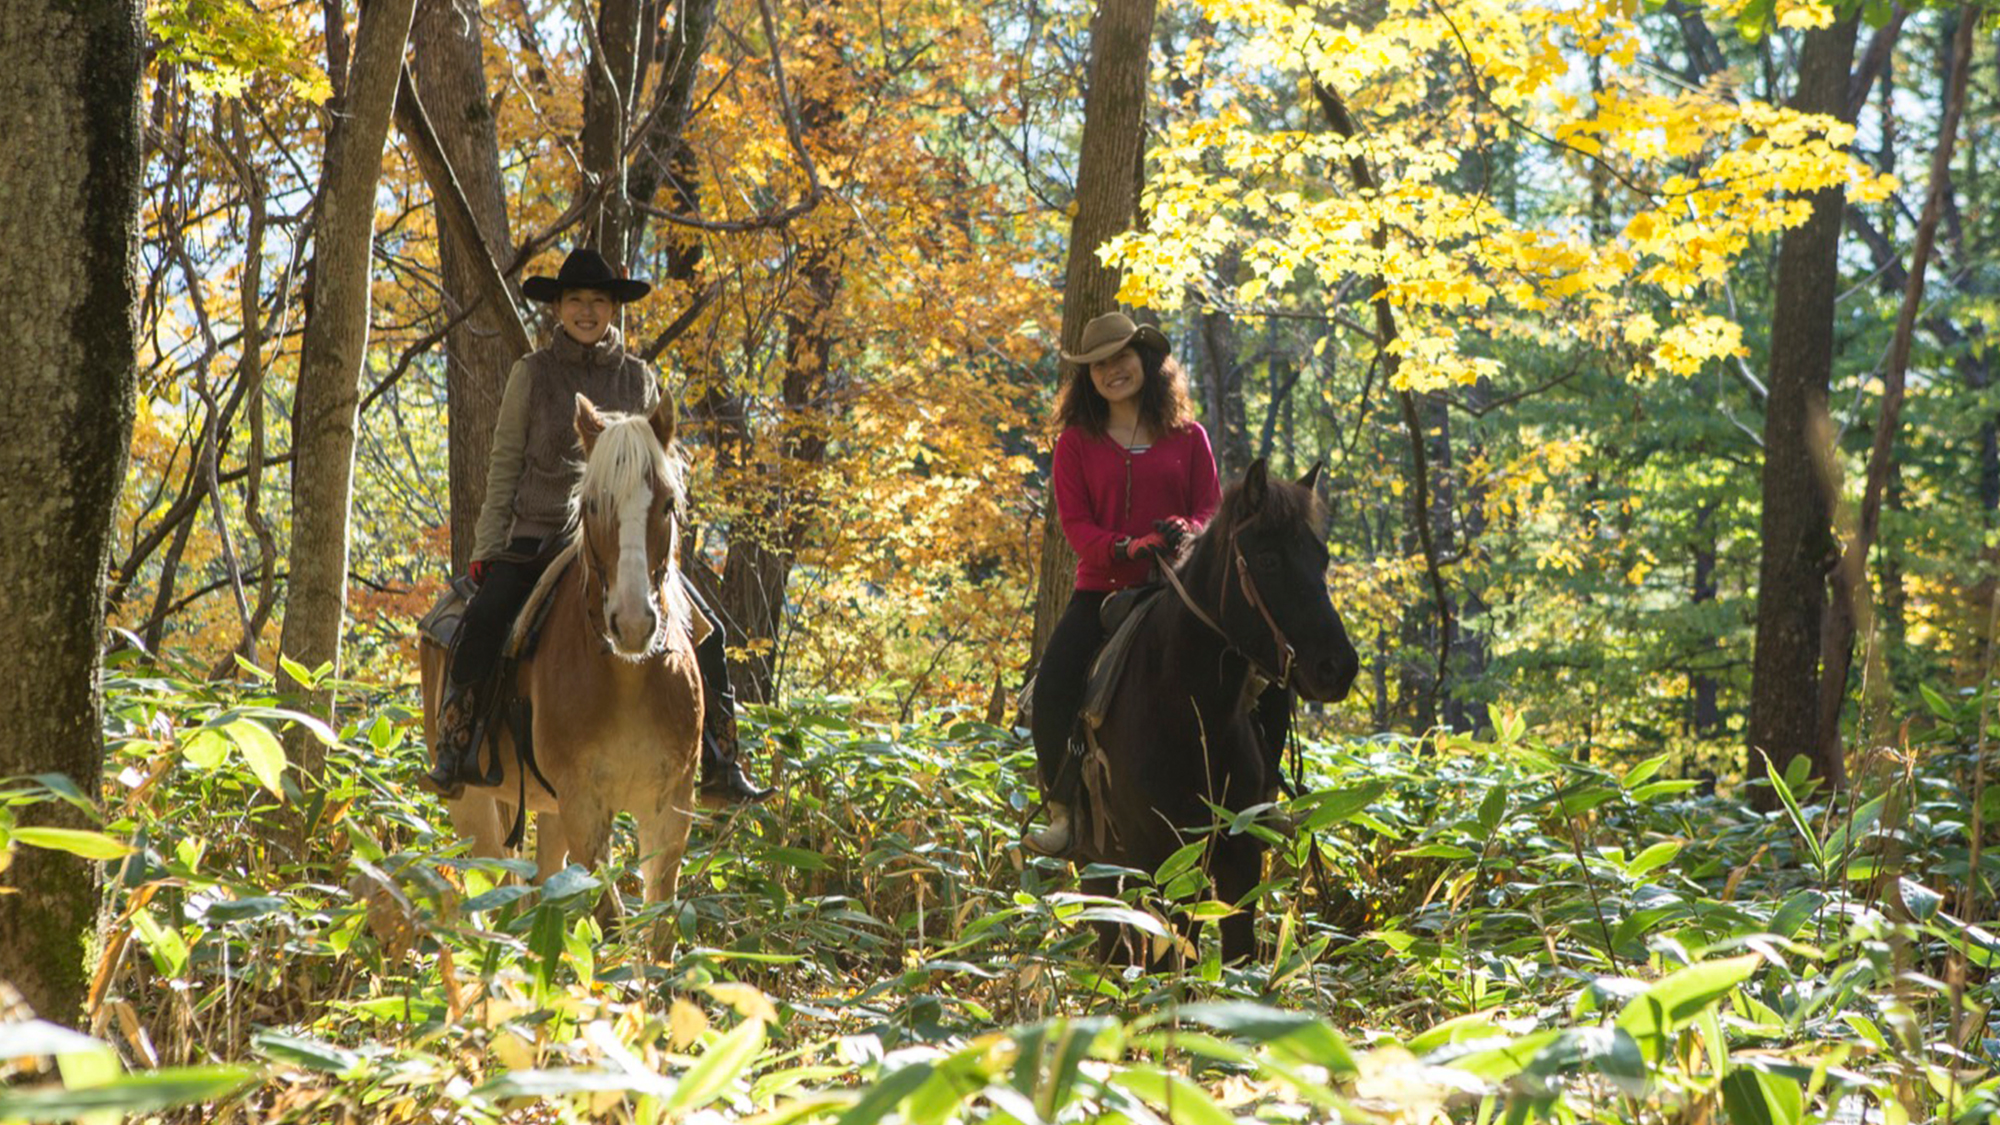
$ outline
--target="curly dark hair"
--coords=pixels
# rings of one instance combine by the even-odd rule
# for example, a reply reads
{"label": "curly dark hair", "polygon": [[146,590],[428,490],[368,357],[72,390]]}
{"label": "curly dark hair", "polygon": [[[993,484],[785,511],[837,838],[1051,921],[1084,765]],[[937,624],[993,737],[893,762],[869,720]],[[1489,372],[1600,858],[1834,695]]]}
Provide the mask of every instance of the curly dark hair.
{"label": "curly dark hair", "polygon": [[[1139,396],[1139,408],[1142,421],[1158,436],[1183,429],[1195,420],[1186,374],[1177,361],[1165,352],[1136,343],[1132,345],[1141,360],[1144,377]],[[1109,404],[1092,383],[1087,365],[1065,364],[1066,376],[1057,401],[1054,420],[1058,430],[1075,426],[1095,435],[1104,435],[1109,418]]]}

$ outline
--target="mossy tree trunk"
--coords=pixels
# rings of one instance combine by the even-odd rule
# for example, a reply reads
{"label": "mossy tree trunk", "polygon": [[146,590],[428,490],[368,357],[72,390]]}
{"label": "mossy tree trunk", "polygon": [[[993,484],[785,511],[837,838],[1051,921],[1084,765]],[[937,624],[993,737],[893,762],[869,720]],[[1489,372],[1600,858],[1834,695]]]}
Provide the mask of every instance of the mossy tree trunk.
{"label": "mossy tree trunk", "polygon": [[[10,665],[0,680],[0,778],[59,772],[93,800],[99,793],[102,764],[100,650],[105,568],[133,422],[137,340],[135,263],[140,176],[140,4],[135,0],[11,0],[0,28],[0,105],[7,105],[7,143],[0,146],[0,325],[22,348],[0,400],[0,503],[11,525],[0,543],[0,649]],[[0,896],[0,972],[41,1016],[72,1025],[80,1020],[88,983],[86,948],[93,932],[101,866],[62,852],[19,846],[0,881],[14,892]],[[78,809],[51,801],[20,812],[26,823],[91,828]]]}

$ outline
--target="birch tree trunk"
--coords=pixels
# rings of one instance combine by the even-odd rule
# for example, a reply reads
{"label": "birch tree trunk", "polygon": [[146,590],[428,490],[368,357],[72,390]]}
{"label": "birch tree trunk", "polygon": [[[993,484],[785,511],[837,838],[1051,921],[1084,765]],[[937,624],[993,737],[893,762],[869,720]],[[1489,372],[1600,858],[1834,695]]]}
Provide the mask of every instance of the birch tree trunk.
{"label": "birch tree trunk", "polygon": [[[0,683],[0,777],[60,772],[94,800],[101,788],[102,749],[99,645],[105,608],[103,579],[134,416],[140,139],[141,7],[137,0],[16,0],[0,24],[0,103],[8,107],[8,142],[0,147],[0,324],[9,337],[31,347],[8,370],[8,394],[0,397],[0,502],[11,525],[0,546],[0,649],[14,657]],[[0,896],[0,979],[11,981],[38,1015],[71,1025],[79,1021],[88,983],[86,956],[97,902],[99,863],[56,851],[21,845],[0,880],[14,892]],[[41,826],[90,827],[78,811],[57,800],[21,809],[22,822]]]}
{"label": "birch tree trunk", "polygon": [[[331,103],[320,196],[316,202],[311,287],[293,414],[293,550],[281,645],[282,654],[312,670],[326,664],[337,675],[346,596],[348,528],[359,394],[369,331],[372,231],[383,150],[400,75],[415,0],[367,0],[355,35],[353,64],[340,99]],[[316,781],[324,767],[324,748],[296,729],[289,739],[288,751],[307,779]],[[330,690],[313,691],[309,709],[329,719],[333,708]],[[301,687],[286,675],[280,685],[295,692]]]}

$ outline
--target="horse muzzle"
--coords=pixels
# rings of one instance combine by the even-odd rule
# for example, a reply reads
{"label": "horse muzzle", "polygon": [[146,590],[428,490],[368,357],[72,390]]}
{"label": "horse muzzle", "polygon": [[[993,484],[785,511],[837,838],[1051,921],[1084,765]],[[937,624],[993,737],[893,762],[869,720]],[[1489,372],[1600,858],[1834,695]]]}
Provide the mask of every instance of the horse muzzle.
{"label": "horse muzzle", "polygon": [[657,610],[648,603],[642,612],[613,610],[609,612],[607,641],[617,654],[631,660],[646,656],[652,649],[660,628],[660,617]]}
{"label": "horse muzzle", "polygon": [[1358,655],[1342,637],[1343,643],[1309,656],[1302,654],[1294,668],[1293,683],[1301,697],[1316,702],[1340,702],[1348,696],[1359,671]]}

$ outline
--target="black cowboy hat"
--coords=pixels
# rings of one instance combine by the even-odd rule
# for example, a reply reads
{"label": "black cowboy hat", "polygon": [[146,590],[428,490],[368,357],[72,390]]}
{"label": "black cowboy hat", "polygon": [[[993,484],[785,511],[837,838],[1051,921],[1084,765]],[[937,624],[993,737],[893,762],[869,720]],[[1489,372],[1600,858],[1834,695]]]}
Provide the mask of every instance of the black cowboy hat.
{"label": "black cowboy hat", "polygon": [[523,281],[521,291],[528,299],[545,303],[557,303],[566,290],[592,289],[606,292],[618,303],[628,303],[645,297],[651,290],[650,282],[618,276],[603,256],[594,248],[580,247],[569,253],[555,277],[531,276]]}

